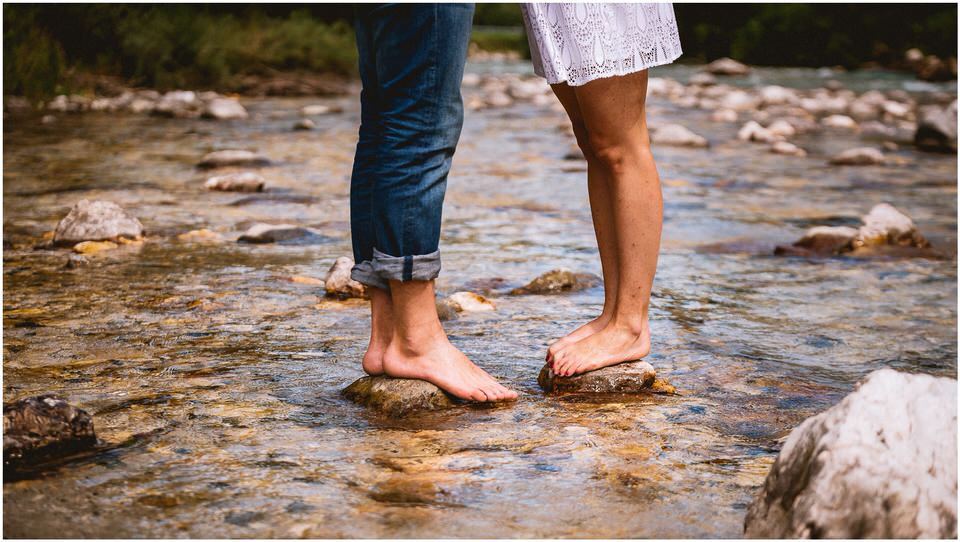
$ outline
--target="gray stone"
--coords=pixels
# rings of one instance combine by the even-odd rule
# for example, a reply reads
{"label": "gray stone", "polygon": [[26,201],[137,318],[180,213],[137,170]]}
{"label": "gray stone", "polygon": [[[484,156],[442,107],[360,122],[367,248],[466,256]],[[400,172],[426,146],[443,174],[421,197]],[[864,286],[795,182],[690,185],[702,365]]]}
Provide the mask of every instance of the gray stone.
{"label": "gray stone", "polygon": [[543,390],[548,393],[562,392],[567,393],[635,393],[659,391],[669,393],[675,392],[670,385],[660,380],[660,384],[654,388],[656,380],[656,372],[652,365],[645,361],[637,361],[623,363],[568,377],[562,377],[555,375],[549,365],[544,365],[538,376],[538,383]]}
{"label": "gray stone", "polygon": [[221,191],[246,192],[259,192],[264,189],[265,181],[263,177],[253,172],[240,172],[221,175],[208,178],[205,183],[205,187],[210,190]]}
{"label": "gray stone", "polygon": [[955,101],[947,107],[929,106],[921,108],[913,143],[921,150],[934,152],[957,153],[957,103]]}
{"label": "gray stone", "polygon": [[599,285],[601,281],[598,276],[588,273],[575,273],[567,269],[554,269],[539,276],[525,286],[511,290],[510,295],[537,294],[548,294],[577,291]]}
{"label": "gray stone", "polygon": [[15,467],[23,462],[54,457],[71,453],[94,446],[97,441],[91,416],[86,412],[69,404],[64,400],[51,394],[27,398],[4,405],[3,442],[5,468]]}
{"label": "gray stone", "polygon": [[263,155],[244,150],[222,150],[212,152],[205,155],[197,167],[203,169],[208,169],[231,166],[244,167],[252,167],[265,166],[270,164],[270,160]]}
{"label": "gray stone", "polygon": [[299,226],[288,224],[272,224],[258,223],[250,227],[244,234],[239,237],[238,242],[260,244],[288,241],[314,235],[310,230]]}
{"label": "gray stone", "polygon": [[330,268],[325,278],[325,289],[327,297],[334,297],[339,299],[358,298],[362,298],[366,297],[366,291],[364,285],[351,278],[351,271],[354,264],[353,258],[345,257],[339,257]]}
{"label": "gray stone", "polygon": [[706,66],[706,70],[710,73],[716,75],[746,75],[751,69],[746,65],[730,58],[725,57],[716,60],[710,63]]}
{"label": "gray stone", "polygon": [[883,164],[887,161],[884,155],[880,150],[869,147],[861,147],[846,150],[834,156],[830,160],[830,164],[835,165],[848,165],[853,166],[876,165]]}
{"label": "gray stone", "polygon": [[402,417],[412,413],[450,408],[457,405],[456,400],[431,383],[422,380],[394,378],[385,376],[366,376],[356,381],[346,388],[343,393],[348,399],[393,417]]}
{"label": "gray stone", "polygon": [[653,131],[650,136],[653,144],[658,145],[690,147],[704,148],[710,146],[707,139],[678,124],[666,124]]}
{"label": "gray stone", "polygon": [[805,421],[791,432],[770,472],[760,493],[749,507],[745,521],[745,536],[756,538],[957,538],[957,380],[882,369],[871,374],[837,405]]}
{"label": "gray stone", "polygon": [[144,232],[142,224],[118,205],[112,202],[101,200],[91,201],[83,198],[71,210],[58,224],[54,233],[53,243],[57,246],[71,246],[82,241],[117,241],[122,237],[130,239],[136,239],[142,236]]}
{"label": "gray stone", "polygon": [[299,131],[307,131],[315,129],[316,125],[314,121],[308,118],[306,118],[298,121],[294,124],[293,129]]}
{"label": "gray stone", "polygon": [[244,119],[248,117],[247,111],[237,100],[217,97],[211,100],[204,106],[203,113],[203,117],[218,120]]}

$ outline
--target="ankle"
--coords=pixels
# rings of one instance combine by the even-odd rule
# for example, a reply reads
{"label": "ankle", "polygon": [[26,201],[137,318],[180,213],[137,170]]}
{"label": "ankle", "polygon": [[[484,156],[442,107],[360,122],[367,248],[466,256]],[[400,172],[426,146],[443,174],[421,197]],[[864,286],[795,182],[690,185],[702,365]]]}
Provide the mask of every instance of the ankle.
{"label": "ankle", "polygon": [[393,349],[402,354],[411,355],[430,350],[436,344],[447,341],[446,335],[441,326],[436,329],[419,330],[394,330],[393,334],[389,343],[389,348]]}
{"label": "ankle", "polygon": [[633,335],[639,336],[649,332],[649,322],[646,314],[634,315],[624,315],[614,315],[610,321],[609,325],[622,330]]}

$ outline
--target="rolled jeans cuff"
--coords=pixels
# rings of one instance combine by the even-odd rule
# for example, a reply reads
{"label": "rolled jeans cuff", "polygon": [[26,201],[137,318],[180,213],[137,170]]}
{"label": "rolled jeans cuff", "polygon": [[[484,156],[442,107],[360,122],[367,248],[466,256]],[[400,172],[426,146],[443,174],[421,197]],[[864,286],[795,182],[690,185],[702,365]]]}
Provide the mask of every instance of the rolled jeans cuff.
{"label": "rolled jeans cuff", "polygon": [[354,265],[351,270],[351,278],[356,281],[369,287],[373,287],[389,291],[389,283],[378,275],[374,270],[373,264],[372,260],[367,260]]}
{"label": "rolled jeans cuff", "polygon": [[429,281],[437,278],[441,268],[441,262],[439,250],[423,255],[393,256],[383,253],[374,248],[372,266],[375,273],[383,280],[412,281]]}

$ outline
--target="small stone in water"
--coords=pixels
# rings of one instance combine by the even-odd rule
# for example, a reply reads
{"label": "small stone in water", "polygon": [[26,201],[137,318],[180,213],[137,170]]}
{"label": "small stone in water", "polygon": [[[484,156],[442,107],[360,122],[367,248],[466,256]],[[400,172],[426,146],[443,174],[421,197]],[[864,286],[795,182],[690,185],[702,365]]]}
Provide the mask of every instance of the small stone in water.
{"label": "small stone in water", "polygon": [[321,104],[305,105],[301,110],[301,114],[305,116],[315,116],[342,112],[342,108],[338,106],[333,106]]}
{"label": "small stone in water", "polygon": [[203,243],[206,242],[219,242],[223,240],[222,236],[218,233],[207,229],[202,229],[198,230],[194,230],[178,235],[177,239],[183,242]]}
{"label": "small stone in water", "polygon": [[859,230],[853,242],[856,247],[883,245],[895,245],[925,248],[930,246],[929,242],[920,234],[911,218],[894,207],[886,203],[882,203],[873,207],[869,213],[863,217],[864,224]]}
{"label": "small stone in water", "polygon": [[316,125],[314,121],[308,118],[306,119],[302,119],[295,123],[293,127],[294,130],[300,130],[304,131],[316,129]]}
{"label": "small stone in water", "polygon": [[440,321],[446,321],[453,320],[458,318],[458,312],[454,303],[448,299],[445,299],[436,301],[436,308],[438,315]]}
{"label": "small stone in water", "polygon": [[511,290],[510,295],[537,294],[548,294],[577,291],[599,285],[601,281],[598,276],[588,273],[574,273],[567,269],[555,269],[539,276],[525,286]]}
{"label": "small stone in water", "polygon": [[495,306],[493,302],[482,296],[473,292],[461,291],[450,295],[449,300],[458,312],[474,312],[491,311],[495,310]]}
{"label": "small stone in water", "polygon": [[265,181],[263,177],[253,172],[240,172],[211,177],[205,181],[205,187],[210,190],[221,191],[248,192],[259,192],[264,189]]}
{"label": "small stone in water", "polygon": [[4,422],[3,448],[5,468],[18,465],[24,461],[69,453],[91,447],[96,443],[93,421],[88,413],[51,394],[47,394],[20,400],[3,406]]}
{"label": "small stone in water", "polygon": [[344,395],[351,400],[393,417],[401,417],[414,412],[436,410],[454,407],[458,403],[434,384],[421,380],[392,378],[385,376],[367,376],[359,379],[344,390]]}
{"label": "small stone in water", "polygon": [[270,164],[270,160],[264,156],[259,154],[244,150],[223,150],[209,153],[205,155],[197,167],[203,169],[209,169],[228,166],[249,167],[265,166]]}
{"label": "small stone in water", "polygon": [[226,98],[214,98],[204,106],[203,117],[219,120],[244,119],[248,117],[247,111],[237,100]]}
{"label": "small stone in water", "polygon": [[706,66],[707,71],[715,75],[744,75],[750,72],[750,68],[746,65],[730,58],[725,57],[715,60]]}
{"label": "small stone in water", "polygon": [[546,393],[561,392],[584,393],[635,393],[650,389],[656,379],[656,372],[652,365],[644,361],[623,363],[568,377],[556,376],[548,364],[543,367],[538,377],[538,384]]}
{"label": "small stone in water", "polygon": [[65,217],[59,222],[55,230],[53,240],[55,245],[62,246],[71,246],[84,241],[94,241],[117,240],[121,237],[138,238],[143,235],[143,227],[141,223],[116,204],[108,201],[83,199],[77,203]]}
{"label": "small stone in water", "polygon": [[354,265],[354,261],[348,257],[339,257],[330,268],[325,279],[325,289],[327,297],[334,297],[339,299],[358,298],[364,298],[366,295],[366,290],[363,284],[351,278],[351,271]]}
{"label": "small stone in water", "polygon": [[312,232],[299,226],[287,224],[269,224],[259,223],[250,227],[238,240],[238,242],[245,243],[272,243],[290,240],[312,235]]}
{"label": "small stone in water", "polygon": [[67,269],[74,269],[85,266],[90,264],[90,260],[85,256],[78,254],[70,254],[64,267]]}
{"label": "small stone in water", "polygon": [[293,283],[310,285],[323,287],[326,283],[322,280],[317,278],[305,276],[293,276],[288,279]]}
{"label": "small stone in water", "polygon": [[867,147],[849,149],[836,155],[830,160],[830,164],[835,165],[851,165],[855,166],[883,164],[886,160],[882,152],[878,149]]}
{"label": "small stone in water", "polygon": [[776,154],[787,155],[802,157],[806,156],[806,151],[789,142],[783,141],[774,143],[771,147],[771,152]]}
{"label": "small stone in water", "polygon": [[115,243],[110,241],[85,241],[74,245],[73,249],[76,253],[89,256],[107,250],[115,249],[119,246]]}
{"label": "small stone in water", "polygon": [[702,148],[709,147],[709,143],[707,139],[678,124],[667,124],[657,129],[651,133],[651,142],[657,145],[692,147]]}

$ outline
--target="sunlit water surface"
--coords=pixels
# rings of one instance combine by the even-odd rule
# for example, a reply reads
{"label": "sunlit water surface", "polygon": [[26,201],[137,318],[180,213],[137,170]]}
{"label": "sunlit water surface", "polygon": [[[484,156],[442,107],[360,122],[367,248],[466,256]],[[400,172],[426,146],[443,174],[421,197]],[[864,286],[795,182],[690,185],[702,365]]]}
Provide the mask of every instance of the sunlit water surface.
{"label": "sunlit water surface", "polygon": [[[63,115],[47,126],[33,116],[4,119],[4,401],[52,391],[91,412],[107,451],[4,486],[5,536],[58,537],[275,537],[737,537],[746,511],[785,437],[800,421],[835,404],[862,376],[882,366],[956,377],[956,157],[898,150],[903,165],[841,168],[826,165],[828,155],[863,143],[853,134],[822,132],[793,138],[809,157],[782,157],[734,139],[738,125],[712,123],[706,111],[686,110],[654,98],[649,106],[650,123],[679,122],[710,139],[711,149],[654,148],[665,195],[665,228],[652,309],[653,363],[682,395],[589,400],[543,396],[535,382],[548,343],[599,313],[602,287],[561,296],[507,296],[505,291],[555,267],[600,273],[581,163],[562,160],[572,142],[558,110],[526,104],[468,114],[444,206],[442,295],[469,288],[495,300],[496,312],[468,314],[444,324],[454,343],[522,396],[516,404],[494,408],[465,408],[391,422],[342,399],[339,391],[358,377],[368,329],[366,303],[326,301],[315,286],[288,281],[294,275],[321,278],[336,257],[350,254],[348,190],[359,112],[356,95],[326,101],[344,106],[343,114],[319,117],[315,132],[291,132],[305,99],[246,100],[250,121],[216,122],[114,114]],[[850,223],[884,200],[908,212],[945,259],[789,259],[771,256],[773,245],[794,240],[810,225]],[[148,231],[147,243],[94,257],[91,266],[63,269],[69,251],[32,248],[80,198],[112,199],[140,218]],[[307,203],[263,200],[231,206],[245,195],[207,192],[194,165],[206,151],[242,147],[269,155],[278,164],[263,170],[271,194],[309,196]],[[232,240],[257,220],[313,226],[326,237],[310,245],[243,245]],[[764,70],[741,84],[774,83],[806,88],[823,84],[816,70]],[[930,90],[898,75],[868,74],[839,75],[851,88]],[[227,241],[210,245],[179,243],[175,235],[198,227],[222,232]],[[685,80],[692,68],[667,67],[654,74]]]}

